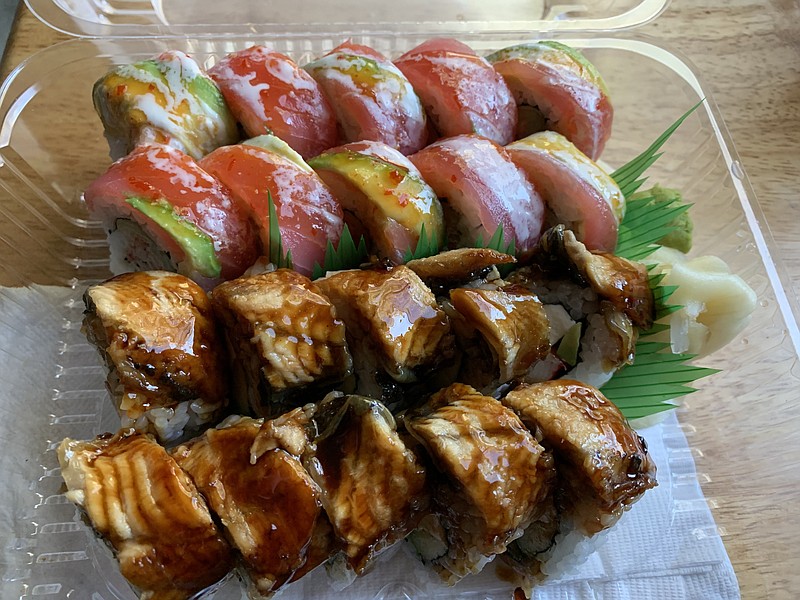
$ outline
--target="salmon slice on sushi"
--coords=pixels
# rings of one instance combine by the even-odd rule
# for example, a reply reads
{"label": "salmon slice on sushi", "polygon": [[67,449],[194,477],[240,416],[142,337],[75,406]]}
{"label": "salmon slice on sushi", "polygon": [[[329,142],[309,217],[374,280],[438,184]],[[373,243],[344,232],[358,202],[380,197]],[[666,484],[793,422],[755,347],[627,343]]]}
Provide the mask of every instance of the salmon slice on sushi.
{"label": "salmon slice on sushi", "polygon": [[363,140],[378,141],[397,149],[404,154],[410,154],[422,148],[428,140],[428,132],[426,115],[419,97],[405,75],[390,61],[373,49],[347,41],[326,55],[304,67],[321,86],[334,108],[343,142],[351,142]]}
{"label": "salmon slice on sushi", "polygon": [[509,144],[506,150],[511,159],[523,170],[542,196],[558,222],[575,232],[577,237],[591,251],[613,252],[616,247],[619,224],[624,216],[625,200],[619,187],[610,175],[583,153],[565,137],[553,131],[543,131]]}
{"label": "salmon slice on sushi", "polygon": [[[276,136],[266,135],[245,141],[241,144],[219,148],[200,162],[201,167],[221,181],[257,226],[262,246],[265,250],[273,247],[275,241],[270,238],[271,229],[269,203],[272,201],[282,244],[283,252],[290,251],[292,267],[307,276],[312,274],[315,263],[323,264],[328,243],[337,244],[343,229],[343,214],[340,204],[313,169],[304,162],[301,156]],[[281,261],[284,257],[269,257]]]}
{"label": "salmon slice on sushi", "polygon": [[452,39],[441,38],[427,41],[399,57],[395,63],[408,79],[421,99],[429,118],[439,134],[444,137],[475,133],[486,137],[502,145],[513,141],[517,123],[517,110],[513,95],[503,79],[484,58],[478,56],[469,46]]}
{"label": "salmon slice on sushi", "polygon": [[419,170],[424,180],[430,184],[444,205],[449,247],[472,246],[479,240],[488,243],[502,226],[504,248],[513,245],[518,256],[525,258],[531,254],[539,240],[544,220],[544,204],[540,196],[522,172],[512,161],[504,149],[491,140],[475,135],[461,135],[436,142],[409,158]]}
{"label": "salmon slice on sushi", "polygon": [[237,277],[255,261],[260,250],[256,231],[247,215],[232,199],[228,190],[213,177],[200,168],[192,158],[175,148],[160,144],[140,145],[127,156],[115,163],[85,190],[84,199],[91,214],[102,222],[109,235],[112,272],[117,273],[134,270],[158,269],[176,271],[191,278],[208,290],[221,281]]}
{"label": "salmon slice on sushi", "polygon": [[185,276],[163,271],[149,271],[123,274],[88,288],[84,295],[86,307],[83,329],[89,340],[96,346],[108,368],[107,387],[120,414],[123,426],[151,433],[164,443],[184,438],[219,419],[228,402],[228,382],[224,364],[224,349],[218,336],[210,301],[202,288]]}
{"label": "salmon slice on sushi", "polygon": [[444,240],[444,225],[441,205],[434,191],[421,176],[415,165],[398,151],[380,142],[363,141],[344,145],[327,151],[309,162],[342,203],[349,228],[358,235],[364,233],[370,251],[397,264],[402,264],[415,252],[420,242],[435,254]]}
{"label": "salmon slice on sushi", "polygon": [[542,41],[513,46],[499,51],[487,57],[497,72],[501,74],[512,91],[520,108],[520,127],[518,138],[543,129],[553,130],[562,134],[594,161],[600,156],[611,133],[613,110],[606,85],[598,71],[579,50],[554,41]]}
{"label": "salmon slice on sushi", "polygon": [[241,124],[248,136],[255,137],[265,134],[273,134],[282,139],[304,158],[309,158],[337,144],[337,130],[335,114],[330,104],[315,80],[287,56],[263,46],[253,46],[247,49],[229,54],[209,70],[209,75],[218,85],[232,113]]}
{"label": "salmon slice on sushi", "polygon": [[197,159],[219,146],[234,143],[238,140],[238,128],[219,89],[192,58],[180,51],[170,50],[148,60],[116,67],[96,82],[93,89],[94,106],[102,121],[111,150],[112,159],[119,159],[141,143],[161,143],[173,146]]}

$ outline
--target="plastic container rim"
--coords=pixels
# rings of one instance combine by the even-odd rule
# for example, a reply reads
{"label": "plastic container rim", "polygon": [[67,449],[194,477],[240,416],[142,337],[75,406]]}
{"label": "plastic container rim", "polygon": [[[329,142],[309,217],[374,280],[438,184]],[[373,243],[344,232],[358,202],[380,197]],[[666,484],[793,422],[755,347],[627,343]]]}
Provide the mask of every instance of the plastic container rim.
{"label": "plastic container rim", "polygon": [[[654,20],[665,11],[671,0],[643,0],[634,7],[621,14],[597,19],[564,19],[516,21],[409,21],[398,23],[364,22],[357,21],[327,22],[210,24],[187,24],[169,25],[162,14],[161,23],[138,25],[130,23],[113,24],[97,22],[69,14],[54,0],[24,0],[26,6],[37,19],[55,31],[79,38],[102,37],[116,39],[130,37],[140,38],[163,37],[191,37],[200,39],[206,37],[237,37],[243,35],[277,33],[299,36],[314,33],[333,35],[344,34],[370,34],[408,32],[411,26],[413,33],[439,34],[448,31],[455,33],[546,32],[597,33],[625,31],[642,26]],[[159,10],[154,7],[154,13],[158,16]]]}

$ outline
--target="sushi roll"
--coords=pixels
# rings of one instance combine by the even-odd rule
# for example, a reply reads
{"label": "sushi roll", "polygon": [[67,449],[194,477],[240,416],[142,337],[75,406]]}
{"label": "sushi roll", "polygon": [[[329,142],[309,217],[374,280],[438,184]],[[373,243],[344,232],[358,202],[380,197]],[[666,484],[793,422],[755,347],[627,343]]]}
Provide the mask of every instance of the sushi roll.
{"label": "sushi roll", "polygon": [[[457,383],[437,392],[421,407],[405,414],[404,423],[408,432],[422,444],[436,468],[430,475],[432,482],[432,513],[444,533],[442,552],[437,556],[426,556],[445,582],[453,584],[470,573],[478,572],[496,555],[504,552],[510,542],[522,535],[524,529],[539,516],[540,502],[549,492],[553,476],[552,462],[546,452],[512,411],[493,398],[482,395],[469,386]],[[436,528],[429,528],[430,536],[437,539]]]}
{"label": "sushi roll", "polygon": [[83,329],[89,340],[96,346],[108,368],[107,386],[122,419],[122,426],[152,433],[165,443],[180,439],[219,419],[228,402],[228,393],[223,348],[218,336],[210,302],[204,291],[194,282],[181,275],[160,271],[124,274],[88,288],[84,295],[86,307]]}
{"label": "sushi roll", "polygon": [[490,139],[501,145],[507,144],[513,140],[517,124],[517,110],[513,95],[505,81],[484,58],[478,56],[469,46],[452,39],[441,38],[428,40],[397,59],[394,63],[406,76],[421,99],[429,118],[440,136],[445,137],[474,133]]}
{"label": "sushi roll", "polygon": [[423,179],[429,183],[444,204],[447,229],[448,247],[482,245],[492,239],[502,226],[502,248],[514,248],[517,256],[528,258],[539,240],[544,220],[544,204],[540,196],[522,172],[512,161],[504,149],[491,140],[475,135],[461,135],[434,143],[409,158],[419,170]]}
{"label": "sushi roll", "polygon": [[497,71],[504,79],[513,93],[520,110],[520,129],[517,137],[523,137],[543,129],[554,130],[567,138],[582,152],[594,161],[600,156],[611,133],[613,110],[606,85],[596,68],[576,49],[554,41],[542,41],[510,46],[487,57]]}
{"label": "sushi roll", "polygon": [[403,265],[387,269],[352,270],[337,272],[315,281],[320,290],[336,307],[337,313],[346,325],[348,343],[353,355],[358,394],[381,399],[388,405],[413,402],[412,394],[404,393],[402,385],[425,381],[424,376],[454,357],[454,350],[449,320],[437,303],[434,295],[414,272]]}
{"label": "sushi roll", "polygon": [[336,306],[322,293],[320,288],[303,275],[287,269],[279,270],[241,278],[221,284],[212,293],[212,303],[224,330],[230,354],[234,396],[242,413],[264,416],[277,415],[286,405],[303,404],[316,398],[321,399],[328,391],[327,386],[339,383],[351,374],[352,362],[345,336],[345,325],[338,315]]}
{"label": "sushi roll", "polygon": [[93,89],[94,106],[101,119],[111,150],[112,159],[117,160],[142,143],[160,143],[170,145],[197,159],[220,146],[237,142],[239,136],[237,126],[216,84],[203,72],[195,61],[183,52],[170,50],[148,60],[117,66],[96,82]]}
{"label": "sushi roll", "polygon": [[507,285],[493,289],[489,286],[452,289],[449,295],[453,311],[450,315],[457,342],[468,358],[463,361],[458,380],[472,385],[494,389],[499,385],[525,375],[533,363],[547,356],[550,350],[549,335],[549,320],[542,304],[535,295],[521,286]]}
{"label": "sushi roll", "polygon": [[405,75],[391,62],[373,49],[347,41],[323,57],[305,66],[306,71],[317,81],[333,105],[343,143],[366,140],[381,142],[399,150],[403,154],[411,154],[422,148],[428,140],[427,119],[420,100]]}
{"label": "sushi roll", "polygon": [[435,254],[444,240],[444,223],[441,205],[434,191],[421,176],[416,166],[398,151],[380,142],[362,141],[331,149],[308,162],[312,166],[340,200],[345,211],[345,218],[351,231],[365,236],[370,251],[397,264],[403,264],[422,245],[426,254]]}
{"label": "sushi roll", "polygon": [[435,255],[411,260],[405,265],[416,273],[431,290],[438,295],[443,294],[448,290],[466,284],[474,284],[496,274],[496,267],[511,266],[517,261],[513,256],[488,248],[458,248],[451,250],[446,250]]}
{"label": "sushi roll", "polygon": [[264,46],[254,46],[228,55],[207,72],[218,85],[232,113],[241,124],[249,138],[271,133],[282,139],[305,159],[309,158],[337,144],[337,127],[333,109],[316,81],[288,57]]}
{"label": "sushi roll", "polygon": [[633,261],[608,253],[589,251],[585,245],[579,241],[571,230],[560,225],[548,230],[543,234],[539,252],[536,257],[537,265],[546,272],[556,276],[566,275],[579,284],[589,287],[602,300],[608,301],[617,309],[629,317],[633,324],[640,329],[647,330],[652,326],[655,313],[655,302],[649,280],[649,272],[644,264]]}
{"label": "sushi roll", "polygon": [[619,224],[624,216],[625,200],[619,186],[603,169],[584,154],[564,136],[552,131],[544,131],[529,136],[506,146],[506,151],[516,165],[522,169],[542,196],[558,223],[562,223],[575,232],[577,238],[591,251],[613,252],[616,248]]}
{"label": "sushi roll", "polygon": [[[340,204],[320,178],[291,147],[274,135],[263,135],[236,145],[219,148],[200,161],[200,166],[224,184],[243,210],[257,226],[262,247],[271,254],[275,251],[276,240],[270,237],[275,224],[280,234],[281,253],[290,252],[291,266],[303,275],[311,275],[316,264],[323,265],[328,244],[337,245],[343,229],[343,213]],[[273,203],[277,224],[270,223],[269,200]],[[274,261],[283,261],[283,256],[269,256]]]}
{"label": "sushi roll", "polygon": [[559,510],[559,533],[548,549],[534,554],[525,552],[527,532],[510,556],[517,558],[517,566],[536,574],[540,568],[546,573],[556,573],[559,559],[569,558],[576,543],[614,525],[626,510],[648,490],[656,485],[656,467],[643,440],[629,425],[618,409],[595,388],[572,380],[562,379],[517,387],[502,399],[503,405],[514,411],[528,428],[541,437],[541,444],[553,453],[558,474],[555,497]]}
{"label": "sushi roll", "polygon": [[115,435],[105,434],[90,441],[63,440],[58,448],[58,457],[67,490],[66,497],[83,509],[93,529],[112,546],[124,577],[137,589],[141,600],[188,600],[225,577],[234,565],[233,553],[215,524],[204,500],[190,479],[162,447],[146,435],[128,429]]}
{"label": "sushi roll", "polygon": [[154,269],[174,270],[193,279],[207,290],[221,281],[237,277],[256,260],[260,249],[255,229],[248,217],[233,200],[225,187],[198,166],[194,160],[176,148],[160,144],[140,145],[127,156],[117,161],[85,190],[84,199],[91,214],[102,222],[109,235],[112,272]]}
{"label": "sushi roll", "polygon": [[228,538],[241,555],[244,566],[251,583],[251,597],[269,597],[283,586],[306,562],[308,550],[321,511],[320,490],[303,467],[298,456],[287,450],[272,436],[273,447],[251,462],[251,447],[262,428],[263,421],[242,417],[231,417],[216,428],[206,431],[204,435],[174,449],[172,454],[179,466],[187,472],[225,528]]}
{"label": "sushi roll", "polygon": [[314,419],[319,433],[314,440],[313,448],[304,461],[310,473],[322,490],[322,502],[336,536],[341,540],[347,564],[356,574],[361,574],[382,551],[403,538],[414,528],[428,506],[429,499],[426,472],[421,460],[403,441],[397,431],[394,417],[380,401],[359,396],[345,396],[332,394],[318,406]]}

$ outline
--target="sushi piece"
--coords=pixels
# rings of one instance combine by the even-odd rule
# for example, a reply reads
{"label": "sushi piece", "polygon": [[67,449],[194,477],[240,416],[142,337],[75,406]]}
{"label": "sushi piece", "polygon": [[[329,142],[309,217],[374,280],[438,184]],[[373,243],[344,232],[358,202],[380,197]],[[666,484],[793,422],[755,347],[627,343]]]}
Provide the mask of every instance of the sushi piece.
{"label": "sushi piece", "polygon": [[[200,161],[200,166],[222,182],[257,226],[262,247],[272,253],[277,240],[270,239],[274,224],[270,220],[269,201],[273,203],[283,252],[290,252],[291,266],[303,275],[311,275],[316,263],[323,264],[328,243],[337,245],[343,229],[343,212],[340,204],[323,182],[301,157],[276,136],[266,135],[245,141],[241,144],[219,148]],[[269,256],[274,262],[284,257]]]}
{"label": "sushi piece", "polygon": [[127,156],[117,161],[85,190],[84,199],[91,214],[102,222],[109,235],[112,272],[117,273],[134,270],[160,269],[176,271],[191,278],[208,290],[222,280],[236,278],[256,260],[260,249],[255,230],[247,216],[232,199],[228,191],[214,178],[200,168],[194,160],[179,150],[164,144],[140,145]]}
{"label": "sushi piece", "polygon": [[314,418],[319,435],[314,439],[314,450],[307,455],[304,461],[309,471],[322,490],[322,503],[336,535],[342,542],[348,566],[357,574],[361,574],[380,552],[402,539],[414,528],[428,506],[429,498],[425,468],[421,461],[397,434],[394,417],[380,401],[358,396],[331,395],[319,405]]}
{"label": "sushi piece", "polygon": [[495,267],[505,265],[512,265],[517,262],[513,256],[488,248],[459,248],[441,252],[435,255],[409,261],[406,266],[412,270],[436,293],[481,279],[493,272]]}
{"label": "sushi piece", "polygon": [[366,141],[353,143],[331,149],[308,162],[312,166],[340,200],[345,211],[345,218],[351,231],[365,236],[370,250],[382,258],[387,258],[395,264],[403,264],[422,245],[429,254],[435,254],[444,240],[444,225],[441,205],[434,191],[421,176],[414,164],[396,150],[382,143]]}
{"label": "sushi piece", "polygon": [[484,58],[480,57],[468,46],[454,39],[430,39],[395,60],[396,66],[404,73],[420,97],[430,119],[440,136],[449,137],[461,134],[477,134],[492,140],[501,145],[507,144],[513,140],[517,124],[517,110],[513,95],[505,81]]}
{"label": "sushi piece", "polygon": [[559,476],[559,483],[563,488],[562,497],[565,513],[579,531],[592,535],[615,524],[627,508],[639,499],[645,491],[656,485],[656,467],[647,451],[646,443],[629,425],[618,409],[596,389],[573,380],[562,379],[517,387],[502,399],[502,403],[516,413],[530,430],[540,432],[543,437],[541,444],[553,451]]}
{"label": "sushi piece", "polygon": [[213,291],[212,298],[214,309],[224,329],[230,354],[234,396],[241,412],[261,416],[275,415],[299,398],[305,403],[317,395],[321,399],[327,392],[327,386],[340,382],[351,373],[352,362],[345,335],[345,325],[337,314],[337,307],[321,292],[321,288],[299,273],[286,269],[241,278],[224,283]]}
{"label": "sushi piece", "polygon": [[170,145],[197,159],[220,146],[235,143],[238,139],[238,129],[219,89],[192,58],[180,51],[169,50],[149,60],[117,66],[96,82],[93,89],[94,106],[102,121],[113,159],[121,158],[140,144],[159,143]]}
{"label": "sushi piece", "polygon": [[490,140],[476,135],[462,135],[436,142],[409,158],[419,170],[424,180],[428,182],[444,204],[449,246],[474,246],[480,239],[484,243],[492,239],[502,226],[502,247],[513,247],[522,259],[530,256],[539,239],[544,219],[544,202],[524,174],[511,160],[505,150]]}
{"label": "sushi piece", "polygon": [[647,269],[643,264],[625,259],[609,253],[591,252],[578,240],[573,232],[560,225],[548,230],[542,237],[540,250],[536,258],[537,264],[545,270],[558,275],[567,275],[579,284],[589,286],[599,298],[608,301],[618,310],[627,315],[635,326],[645,331],[652,326],[655,313],[655,303]]}
{"label": "sushi piece", "polygon": [[549,333],[549,321],[543,305],[536,296],[521,286],[508,285],[492,289],[486,287],[466,288],[457,288],[450,291],[450,302],[456,314],[450,316],[457,341],[468,357],[462,364],[459,381],[482,387],[490,386],[494,388],[515,378],[523,376],[534,362],[547,356],[550,352]]}
{"label": "sushi piece", "polygon": [[187,600],[225,577],[234,565],[233,553],[214,523],[204,500],[190,479],[160,445],[147,436],[129,429],[115,435],[105,434],[90,441],[63,440],[57,450],[62,475],[68,490],[65,496],[84,510],[93,528],[114,549],[123,576],[137,589],[141,600]]}
{"label": "sushi piece", "polygon": [[[403,265],[389,269],[353,270],[334,273],[316,281],[321,291],[336,307],[337,313],[346,324],[348,345],[353,353],[355,374],[357,378],[357,393],[379,399],[390,405],[395,401],[408,402],[413,399],[410,394],[402,392],[398,385],[419,382],[422,376],[454,357],[453,341],[447,316],[437,304],[435,297],[414,272]],[[400,398],[391,397],[396,392]]]}
{"label": "sushi piece", "polygon": [[433,501],[432,510],[444,530],[447,550],[432,561],[434,567],[447,583],[453,584],[468,574],[478,572],[496,555],[505,551],[508,544],[521,535],[523,530],[540,515],[540,502],[549,491],[553,475],[552,462],[545,451],[513,412],[491,397],[484,396],[471,387],[456,383],[435,394],[421,407],[405,414],[404,423],[407,431],[422,444],[436,468],[437,474],[431,473]]}
{"label": "sushi piece", "polygon": [[225,528],[229,540],[240,553],[256,597],[268,597],[279,589],[305,564],[309,546],[321,511],[320,490],[303,467],[298,456],[282,447],[280,438],[271,437],[273,447],[251,462],[251,447],[262,428],[263,421],[242,417],[231,417],[214,429],[207,430],[204,435],[174,449],[171,453],[180,467],[187,472]]}
{"label": "sushi piece", "polygon": [[563,135],[592,160],[596,160],[600,156],[611,133],[613,110],[605,83],[597,70],[579,50],[554,41],[540,41],[508,47],[487,57],[497,71],[505,80],[512,92],[520,110],[520,130],[517,137],[523,137],[542,129],[553,130]]}
{"label": "sushi piece", "polygon": [[218,336],[210,302],[204,291],[194,282],[181,275],[160,271],[123,274],[88,288],[84,295],[86,307],[83,329],[89,340],[96,346],[108,368],[107,386],[122,419],[122,426],[153,433],[163,442],[174,441],[199,430],[202,426],[217,421],[229,401],[223,348]]}
{"label": "sushi piece", "polygon": [[306,159],[316,155],[337,144],[337,133],[335,116],[332,108],[317,82],[287,56],[263,46],[255,46],[227,55],[207,72],[218,85],[232,113],[241,124],[249,138],[271,133],[280,138]]}
{"label": "sushi piece", "polygon": [[566,225],[590,251],[612,252],[616,249],[618,228],[625,212],[625,200],[619,186],[602,168],[590,159],[565,137],[555,132],[547,131],[534,134],[507,146],[506,150],[512,161],[523,170],[554,214],[557,222]]}
{"label": "sushi piece", "polygon": [[343,142],[353,142],[365,140],[382,142],[404,154],[414,153],[426,144],[428,136],[427,119],[420,100],[405,75],[390,61],[373,49],[347,41],[340,45],[325,56],[305,66],[306,71],[316,80],[333,105]]}

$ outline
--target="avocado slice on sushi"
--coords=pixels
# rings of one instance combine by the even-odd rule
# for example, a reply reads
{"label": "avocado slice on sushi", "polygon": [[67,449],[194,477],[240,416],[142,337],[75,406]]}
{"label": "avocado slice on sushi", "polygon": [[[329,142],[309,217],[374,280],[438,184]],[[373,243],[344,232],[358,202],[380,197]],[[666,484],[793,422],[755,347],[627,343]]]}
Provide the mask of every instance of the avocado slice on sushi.
{"label": "avocado slice on sushi", "polygon": [[93,90],[94,106],[102,121],[111,149],[112,159],[120,158],[142,143],[163,143],[174,147],[197,159],[220,146],[237,142],[238,136],[237,126],[219,89],[192,58],[179,51],[167,51],[151,59],[118,66],[96,81]]}
{"label": "avocado slice on sushi", "polygon": [[185,269],[192,273],[196,273],[203,277],[214,279],[219,277],[221,272],[221,266],[215,253],[213,239],[195,225],[180,216],[167,200],[151,201],[137,197],[132,197],[125,200],[131,206],[152,220],[179,245],[185,254]]}
{"label": "avocado slice on sushi", "polygon": [[310,164],[341,202],[346,214],[345,220],[355,232],[364,232],[371,251],[398,264],[405,263],[421,243],[431,249],[431,254],[437,252],[444,235],[442,208],[434,191],[421,177],[416,167],[400,153],[386,145],[375,142],[359,142],[336,148],[310,160]]}

